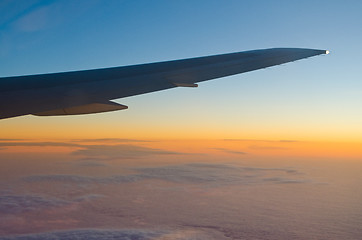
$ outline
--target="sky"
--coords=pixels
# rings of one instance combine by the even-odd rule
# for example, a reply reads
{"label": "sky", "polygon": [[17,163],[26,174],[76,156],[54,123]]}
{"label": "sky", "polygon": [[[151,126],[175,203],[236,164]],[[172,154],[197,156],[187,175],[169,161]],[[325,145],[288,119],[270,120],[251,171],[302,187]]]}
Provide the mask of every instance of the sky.
{"label": "sky", "polygon": [[270,68],[200,83],[198,88],[179,88],[114,100],[130,109],[115,112],[75,116],[51,117],[24,116],[0,120],[0,240],[45,239],[144,239],[148,240],[313,239],[358,239],[362,234],[362,176],[362,80],[362,63],[361,1],[278,1],[200,0],[196,1],[142,0],[61,0],[0,0],[0,77],[92,69],[147,63],[259,49],[282,47],[325,49],[331,53]]}
{"label": "sky", "polygon": [[127,111],[81,116],[40,118],[32,116],[19,117],[0,121],[1,134],[3,138],[63,138],[102,137],[182,139],[212,139],[235,138],[258,139],[279,139],[360,142],[362,134],[360,105],[361,101],[361,71],[359,65],[362,51],[359,46],[362,37],[359,28],[362,22],[360,1],[305,1],[300,2],[282,1],[193,1],[90,1],[4,1],[0,2],[0,76],[14,76],[128,65],[275,47],[293,47],[327,49],[331,51],[330,55],[316,57],[266,69],[202,83],[197,89],[174,89],[115,100],[130,107]]}

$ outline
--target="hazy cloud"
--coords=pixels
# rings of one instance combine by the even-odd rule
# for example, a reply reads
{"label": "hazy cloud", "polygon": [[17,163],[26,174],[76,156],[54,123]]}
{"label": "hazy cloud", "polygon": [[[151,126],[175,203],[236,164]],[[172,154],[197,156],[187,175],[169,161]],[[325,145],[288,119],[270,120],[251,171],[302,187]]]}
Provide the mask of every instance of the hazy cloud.
{"label": "hazy cloud", "polygon": [[249,171],[266,172],[283,172],[289,174],[301,174],[298,170],[287,168],[267,168],[251,167],[243,167],[243,169]]}
{"label": "hazy cloud", "polygon": [[41,7],[34,10],[28,13],[17,20],[14,24],[15,28],[21,31],[28,32],[32,32],[37,31],[43,29],[47,26],[47,22],[49,22],[49,17],[51,17],[50,13],[50,9],[51,10],[49,6],[44,6],[46,7]]}
{"label": "hazy cloud", "polygon": [[0,139],[0,141],[21,141],[24,139]]}
{"label": "hazy cloud", "polygon": [[[155,168],[141,168],[137,170],[142,173],[141,176],[148,178],[167,180],[172,182],[189,183],[219,184],[257,184],[263,182],[263,176],[276,175],[293,175],[299,172],[293,169],[275,168],[260,168],[244,167],[222,164],[187,164],[185,165],[168,166]],[[273,183],[278,183],[278,181],[273,181]],[[287,179],[283,179],[284,182]]]}
{"label": "hazy cloud", "polygon": [[46,147],[83,147],[83,145],[76,144],[72,143],[60,142],[21,142],[23,141],[18,142],[14,140],[14,142],[12,141],[8,141],[0,142],[0,146],[5,147],[21,146]]}
{"label": "hazy cloud", "polygon": [[97,198],[104,197],[101,195],[84,195],[70,201],[51,197],[47,197],[34,195],[2,195],[0,198],[0,214],[16,214],[26,212],[42,210],[46,210],[52,208],[56,208],[60,207],[69,206],[75,203],[79,203],[85,201],[89,201]]}
{"label": "hazy cloud", "polygon": [[249,149],[258,150],[287,150],[291,149],[287,147],[269,146],[263,146],[253,145],[248,147]]}
{"label": "hazy cloud", "polygon": [[123,229],[119,230],[113,229],[82,229],[50,232],[34,234],[26,234],[0,238],[0,239],[5,240],[50,240],[61,239],[94,240],[100,240],[98,239],[107,240],[154,240],[158,239],[161,240],[165,240],[169,239],[176,240],[183,240],[188,239],[197,240],[201,240],[230,239],[225,237],[216,230],[214,229],[207,229],[193,228],[189,227],[185,229],[184,227],[179,230],[159,230],[137,229]]}
{"label": "hazy cloud", "polygon": [[84,148],[74,152],[73,154],[85,156],[90,157],[95,157],[118,158],[131,158],[147,156],[152,155],[160,155],[177,154],[181,154],[181,153],[170,151],[152,148],[133,145],[123,144],[119,144],[117,145],[91,145],[81,146]]}
{"label": "hazy cloud", "polygon": [[58,199],[54,198],[45,198],[40,196],[28,195],[5,195],[0,197],[0,214],[13,214],[31,211],[42,209],[57,207],[65,206],[70,204],[71,202]]}
{"label": "hazy cloud", "polygon": [[105,195],[97,194],[87,194],[89,195],[84,195],[76,198],[75,200],[74,198],[74,202],[81,202],[86,201],[86,202],[96,199],[103,198],[104,196]]}
{"label": "hazy cloud", "polygon": [[71,141],[74,142],[84,142],[86,143],[91,142],[95,142],[112,143],[116,143],[133,142],[154,142],[150,140],[131,139],[113,138],[101,138],[99,139],[76,139]]}
{"label": "hazy cloud", "polygon": [[[82,167],[107,167],[108,165],[103,163],[92,161],[85,161],[83,162],[79,162],[73,163],[77,166]],[[88,159],[83,159],[86,160]]]}
{"label": "hazy cloud", "polygon": [[245,184],[285,183],[295,183],[304,182],[300,178],[301,173],[294,169],[284,168],[262,168],[244,167],[222,164],[205,164],[200,163],[196,164],[190,164],[155,167],[135,168],[131,169],[137,172],[135,174],[125,175],[118,175],[106,177],[100,177],[73,175],[37,175],[26,177],[23,180],[27,182],[55,182],[77,184],[116,184],[134,182],[149,179],[156,179],[170,182],[181,183],[202,184],[206,185]]}
{"label": "hazy cloud", "polygon": [[72,147],[77,148],[73,153],[74,155],[78,155],[86,157],[86,159],[90,158],[94,160],[104,159],[125,158],[134,158],[153,155],[167,155],[182,154],[184,153],[146,147],[128,144],[119,144],[111,145],[95,144],[91,145],[89,144],[85,145],[77,143],[61,142],[44,142],[8,141],[0,142],[0,147],[14,147],[18,146],[37,147]]}
{"label": "hazy cloud", "polygon": [[52,232],[35,234],[17,235],[19,236],[4,237],[0,238],[0,239],[5,240],[50,240],[61,239],[94,240],[100,240],[98,239],[107,240],[116,240],[114,239],[123,240],[143,240],[154,239],[163,235],[165,233],[158,231],[136,230],[108,230],[86,229],[82,229],[80,230],[75,230]]}
{"label": "hazy cloud", "polygon": [[274,143],[272,142],[277,143],[292,143],[299,142],[301,141],[293,140],[271,140],[255,139],[223,139],[223,141],[232,141],[249,142],[263,142]]}
{"label": "hazy cloud", "polygon": [[3,0],[1,1],[0,2],[0,27],[3,27],[12,22],[20,16],[24,15],[27,12],[35,6],[39,1],[40,0],[33,0],[21,1],[17,2],[10,0]]}
{"label": "hazy cloud", "polygon": [[137,175],[122,175],[106,177],[93,177],[89,176],[71,175],[33,175],[35,176],[31,176],[23,178],[26,182],[58,182],[62,183],[81,184],[115,184],[133,182],[138,181],[144,179],[144,177]]}
{"label": "hazy cloud", "polygon": [[224,148],[212,148],[212,149],[225,152],[228,153],[235,154],[239,154],[243,155],[248,153],[245,152],[232,150]]}
{"label": "hazy cloud", "polygon": [[46,3],[45,4],[43,0],[41,4],[34,4],[26,9],[18,15],[13,16],[10,22],[13,28],[21,32],[34,32],[54,28],[61,25],[68,24],[76,20],[80,17],[86,12],[98,4],[100,4],[100,0],[90,0],[85,2],[71,1],[66,3],[62,1],[51,1]]}
{"label": "hazy cloud", "polygon": [[271,178],[264,178],[263,181],[275,183],[282,184],[290,184],[301,183],[305,183],[310,182],[310,181],[303,179],[289,179],[278,177],[273,177]]}

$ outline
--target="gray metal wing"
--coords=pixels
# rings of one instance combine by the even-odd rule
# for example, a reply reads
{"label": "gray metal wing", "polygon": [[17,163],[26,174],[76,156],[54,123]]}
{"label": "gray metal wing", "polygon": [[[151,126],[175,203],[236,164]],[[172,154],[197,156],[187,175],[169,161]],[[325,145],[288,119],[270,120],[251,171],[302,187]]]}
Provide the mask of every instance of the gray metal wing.
{"label": "gray metal wing", "polygon": [[45,116],[53,115],[82,114],[118,110],[128,108],[122,105],[118,106],[109,100],[157,91],[177,87],[197,87],[195,83],[264,68],[318,55],[329,53],[325,50],[290,48],[275,48],[242,52],[195,58],[137,65],[90,70],[23,76],[8,77],[0,78],[0,119],[30,114]]}

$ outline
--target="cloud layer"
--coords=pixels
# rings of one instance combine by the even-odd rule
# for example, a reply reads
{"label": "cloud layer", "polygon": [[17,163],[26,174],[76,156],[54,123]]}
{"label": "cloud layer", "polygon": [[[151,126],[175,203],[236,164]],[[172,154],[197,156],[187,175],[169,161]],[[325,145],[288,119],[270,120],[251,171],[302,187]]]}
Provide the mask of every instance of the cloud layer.
{"label": "cloud layer", "polygon": [[39,196],[29,195],[4,195],[0,197],[0,214],[15,214],[25,212],[34,211],[38,210],[65,206],[71,204],[71,202],[58,199],[54,198],[47,198]]}
{"label": "cloud layer", "polygon": [[[117,143],[112,145],[100,144],[80,144],[76,142],[38,142],[16,141],[0,141],[0,149],[3,149],[7,147],[16,147],[20,146],[31,147],[69,147],[74,148],[73,155],[78,155],[86,158],[109,159],[119,159],[144,157],[148,156],[159,155],[169,155],[184,154],[180,152],[170,151],[160,149],[134,145],[125,142],[142,142],[142,140],[114,139],[95,139],[96,142]],[[78,140],[81,142],[91,142],[94,140]]]}
{"label": "cloud layer", "polygon": [[23,178],[24,181],[29,182],[53,182],[77,184],[116,184],[134,182],[149,179],[154,179],[177,183],[201,184],[210,185],[241,184],[261,184],[272,183],[276,184],[295,183],[303,183],[308,181],[300,178],[300,174],[296,169],[282,168],[263,168],[245,167],[223,164],[189,164],[155,167],[133,168],[136,173],[127,175],[116,175],[105,177],[86,176],[74,175],[34,175]]}
{"label": "cloud layer", "polygon": [[63,231],[35,234],[17,235],[19,236],[4,237],[0,238],[2,240],[45,240],[66,239],[89,240],[100,240],[98,239],[107,240],[116,240],[114,239],[123,240],[131,240],[142,239],[146,240],[150,239],[154,239],[161,236],[163,232],[154,231],[138,230],[106,230],[86,229],[81,230],[77,230]]}
{"label": "cloud layer", "polygon": [[116,145],[91,145],[81,146],[82,149],[77,150],[72,154],[79,155],[89,157],[123,158],[133,158],[154,155],[180,154],[176,152],[163,150],[159,149],[151,148],[140,146],[124,144],[118,144]]}
{"label": "cloud layer", "polygon": [[34,234],[28,234],[18,235],[7,237],[0,237],[1,240],[45,240],[66,239],[89,240],[140,240],[187,240],[185,239],[194,240],[215,240],[226,239],[223,235],[214,231],[208,231],[208,232],[198,229],[194,229],[186,228],[188,229],[174,230],[159,230],[137,229],[80,229],[64,231],[58,231]]}
{"label": "cloud layer", "polygon": [[36,195],[13,195],[7,194],[9,195],[4,195],[0,196],[0,215],[9,214],[16,214],[35,211],[53,209],[51,208],[56,208],[70,206],[76,203],[80,203],[84,201],[88,201],[102,197],[102,195],[93,194],[91,195],[85,195],[69,201],[51,197],[40,196]]}

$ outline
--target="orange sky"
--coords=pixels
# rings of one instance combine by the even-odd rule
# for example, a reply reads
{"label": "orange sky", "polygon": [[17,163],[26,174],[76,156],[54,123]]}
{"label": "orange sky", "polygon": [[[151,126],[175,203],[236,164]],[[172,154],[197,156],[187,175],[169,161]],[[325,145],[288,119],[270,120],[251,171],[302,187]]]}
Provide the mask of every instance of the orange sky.
{"label": "orange sky", "polygon": [[126,138],[149,139],[256,139],[279,140],[315,141],[352,142],[362,142],[362,133],[358,127],[346,125],[338,125],[330,126],[317,123],[313,125],[304,124],[304,125],[294,122],[287,123],[283,122],[279,123],[270,123],[266,120],[255,123],[230,120],[230,116],[223,116],[219,120],[210,116],[209,120],[196,115],[195,117],[189,116],[165,118],[161,116],[139,113],[143,110],[138,110],[136,115],[125,112],[100,114],[84,116],[58,117],[37,117],[29,116],[2,120],[0,123],[0,138],[41,139],[47,138],[54,139],[95,138]]}
{"label": "orange sky", "polygon": [[284,159],[295,159],[299,158],[308,159],[320,159],[353,160],[360,161],[362,158],[362,143],[344,142],[328,142],[306,141],[293,141],[283,140],[279,141],[269,140],[227,139],[221,140],[144,140],[121,139],[89,140],[85,139],[81,140],[62,140],[64,141],[44,139],[46,140],[38,140],[0,141],[0,150],[2,154],[26,153],[54,153],[67,154],[94,145],[110,146],[116,148],[119,146],[138,146],[153,149],[157,149],[185,154],[199,154],[198,159],[203,159],[203,156],[214,156],[218,158],[225,156],[228,159],[263,159],[267,158]]}

